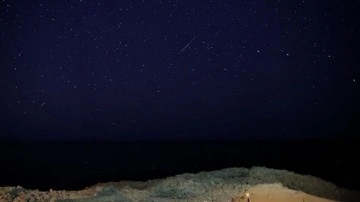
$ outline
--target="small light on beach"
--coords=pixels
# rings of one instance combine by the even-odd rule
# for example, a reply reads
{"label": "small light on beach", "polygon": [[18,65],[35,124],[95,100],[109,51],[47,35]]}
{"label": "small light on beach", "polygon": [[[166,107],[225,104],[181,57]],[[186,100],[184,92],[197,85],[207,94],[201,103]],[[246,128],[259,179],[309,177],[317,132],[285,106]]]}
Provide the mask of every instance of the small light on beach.
{"label": "small light on beach", "polygon": [[248,192],[246,192],[245,195],[247,199],[247,202],[251,202],[250,195],[250,193]]}

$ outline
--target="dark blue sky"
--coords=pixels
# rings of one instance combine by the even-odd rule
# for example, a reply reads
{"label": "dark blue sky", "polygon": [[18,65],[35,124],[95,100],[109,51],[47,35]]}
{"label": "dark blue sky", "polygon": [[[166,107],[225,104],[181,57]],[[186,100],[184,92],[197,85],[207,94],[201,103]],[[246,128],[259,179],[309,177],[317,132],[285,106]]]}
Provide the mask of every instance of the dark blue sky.
{"label": "dark blue sky", "polygon": [[296,1],[253,0],[223,1],[107,1],[82,0],[72,1],[18,1],[2,0],[0,6],[0,139],[92,140],[103,139],[218,139],[273,138],[348,137],[358,136],[360,78],[359,69],[359,24],[356,20],[359,7],[358,1]]}

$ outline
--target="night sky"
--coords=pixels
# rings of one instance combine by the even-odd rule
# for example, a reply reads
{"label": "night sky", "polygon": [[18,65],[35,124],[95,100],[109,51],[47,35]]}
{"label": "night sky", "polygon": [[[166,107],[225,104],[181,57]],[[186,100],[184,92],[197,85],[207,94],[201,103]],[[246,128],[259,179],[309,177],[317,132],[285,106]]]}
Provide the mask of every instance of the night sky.
{"label": "night sky", "polygon": [[229,139],[359,137],[360,89],[359,23],[356,19],[359,8],[357,1],[343,0],[316,1],[304,0],[253,0],[219,1],[192,0],[186,1],[110,1],[76,0],[53,1],[1,0],[0,5],[0,139],[31,140],[117,140],[140,139],[144,140],[173,139]]}

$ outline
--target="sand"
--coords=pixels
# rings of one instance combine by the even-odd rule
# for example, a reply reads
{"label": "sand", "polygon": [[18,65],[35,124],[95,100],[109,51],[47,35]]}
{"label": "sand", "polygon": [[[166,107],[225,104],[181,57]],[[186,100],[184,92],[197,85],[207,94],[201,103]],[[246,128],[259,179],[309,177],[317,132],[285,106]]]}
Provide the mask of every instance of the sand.
{"label": "sand", "polygon": [[240,197],[236,197],[232,199],[232,202],[288,202],[333,202],[333,200],[326,199],[311,195],[302,192],[289,189],[279,184],[263,184],[257,185],[252,187],[244,192]]}
{"label": "sand", "polygon": [[312,176],[298,174],[284,170],[278,170],[259,167],[254,167],[250,169],[244,168],[230,168],[216,171],[206,172],[201,172],[196,174],[188,173],[162,179],[151,180],[143,182],[139,181],[127,181],[100,183],[82,190],[75,191],[55,190],[43,191],[26,189],[21,187],[0,187],[0,202],[10,201],[21,202],[49,201],[70,202],[100,202],[104,201],[115,202],[220,202],[295,202],[319,202],[342,201],[351,202],[360,201],[360,193],[356,191],[351,191],[340,188],[331,183]]}

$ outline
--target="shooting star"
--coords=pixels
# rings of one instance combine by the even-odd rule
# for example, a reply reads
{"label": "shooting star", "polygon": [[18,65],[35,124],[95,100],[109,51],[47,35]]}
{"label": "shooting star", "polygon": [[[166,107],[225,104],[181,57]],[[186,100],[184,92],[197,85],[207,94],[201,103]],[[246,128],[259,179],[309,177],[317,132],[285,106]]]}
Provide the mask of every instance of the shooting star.
{"label": "shooting star", "polygon": [[184,48],[177,54],[179,55],[193,42],[199,35],[198,33],[198,35],[194,37],[191,41],[184,46]]}

